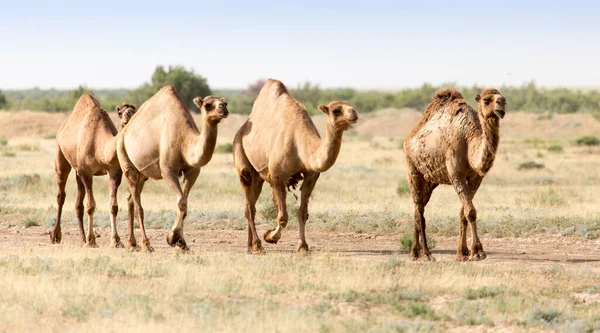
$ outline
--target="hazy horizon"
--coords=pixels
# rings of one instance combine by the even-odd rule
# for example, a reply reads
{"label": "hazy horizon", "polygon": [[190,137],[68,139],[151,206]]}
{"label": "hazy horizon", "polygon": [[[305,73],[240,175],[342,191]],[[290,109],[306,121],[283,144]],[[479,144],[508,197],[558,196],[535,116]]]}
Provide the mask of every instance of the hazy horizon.
{"label": "hazy horizon", "polygon": [[451,82],[461,85],[519,85],[534,80],[539,87],[595,88],[599,86],[600,68],[597,64],[600,54],[598,11],[600,4],[588,1],[547,3],[539,1],[506,1],[500,4],[467,1],[449,4],[437,0],[424,3],[335,1],[326,2],[308,1],[299,4],[271,3],[262,1],[250,3],[236,1],[201,4],[187,1],[163,2],[126,2],[106,1],[100,6],[67,1],[57,5],[38,1],[3,4],[4,13],[0,27],[5,33],[0,50],[0,90],[39,88],[71,89],[83,84],[93,89],[132,89],[147,81],[157,65],[181,65],[205,77],[212,89],[230,89],[243,88],[260,78],[276,77],[291,87],[309,81],[326,88],[349,87],[365,90],[377,89],[390,90],[430,83],[435,85]]}

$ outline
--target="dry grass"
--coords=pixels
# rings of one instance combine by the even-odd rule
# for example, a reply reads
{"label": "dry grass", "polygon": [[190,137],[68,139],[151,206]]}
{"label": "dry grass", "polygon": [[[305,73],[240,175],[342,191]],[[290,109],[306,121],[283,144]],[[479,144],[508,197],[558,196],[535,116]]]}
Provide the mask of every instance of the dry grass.
{"label": "dry grass", "polygon": [[348,332],[412,330],[433,329],[437,331],[464,326],[501,327],[514,330],[540,326],[553,329],[578,328],[587,330],[600,328],[600,307],[591,300],[599,298],[600,277],[583,266],[578,270],[569,271],[559,264],[542,268],[484,267],[475,264],[447,262],[412,264],[394,256],[382,261],[337,258],[324,255],[303,256],[287,255],[250,256],[243,254],[218,254],[186,255],[159,253],[148,255],[107,250],[87,251],[56,247],[49,251],[30,250],[21,254],[2,253],[0,260],[0,284],[12,286],[0,294],[0,330],[58,331],[65,328],[75,331],[170,331],[175,324],[178,330],[286,332]]}
{"label": "dry grass", "polygon": [[[0,294],[0,331],[114,331],[171,330],[296,332],[397,331],[459,330],[471,325],[476,331],[492,327],[510,330],[537,328],[571,331],[600,329],[600,276],[596,267],[565,268],[560,263],[542,268],[523,265],[480,266],[475,264],[447,262],[413,264],[395,256],[373,259],[332,257],[323,253],[304,257],[276,254],[264,256],[216,253],[183,256],[162,252],[149,255],[104,249],[89,251],[57,246],[43,251],[28,243],[19,254],[0,249],[0,285],[11,286]],[[600,122],[583,115],[557,115],[550,121],[536,119],[534,115],[512,114],[503,122],[500,150],[494,166],[475,198],[482,241],[490,238],[525,237],[548,234],[577,239],[597,239],[600,232],[600,198],[597,194],[600,177],[595,171],[600,165],[600,148],[574,146],[574,139],[600,129]],[[321,176],[311,201],[308,235],[314,230],[380,235],[398,235],[397,251],[402,234],[412,234],[413,205],[405,180],[405,167],[401,143],[417,113],[406,110],[393,118],[389,110],[377,115],[369,115],[346,137],[336,166]],[[38,127],[34,130],[20,129],[25,136],[7,132],[1,144],[0,173],[0,226],[52,226],[55,220],[56,188],[53,166],[54,143],[51,128]],[[239,230],[246,227],[239,184],[233,166],[231,153],[215,154],[210,164],[203,169],[189,200],[188,229],[216,229]],[[426,210],[429,237],[457,236],[459,201],[451,187],[444,186],[437,188]],[[149,181],[142,196],[148,228],[168,229],[175,218],[175,199],[163,182]],[[94,187],[97,202],[96,225],[108,227],[107,177],[96,177]],[[265,185],[258,207],[258,225],[274,224],[270,187]],[[74,224],[75,181],[72,174],[68,182],[63,224]],[[225,147],[244,118],[231,115],[220,130],[219,144]],[[119,190],[119,228],[125,230],[127,188],[124,183]],[[289,193],[290,223],[284,237],[295,237],[297,201]],[[518,170],[519,164],[533,160],[546,166],[542,169]],[[30,114],[0,114],[0,125]],[[48,124],[58,124],[64,115],[41,114]],[[554,145],[561,145],[560,159],[553,154],[541,155]],[[323,129],[323,117],[318,118],[318,128]]]}

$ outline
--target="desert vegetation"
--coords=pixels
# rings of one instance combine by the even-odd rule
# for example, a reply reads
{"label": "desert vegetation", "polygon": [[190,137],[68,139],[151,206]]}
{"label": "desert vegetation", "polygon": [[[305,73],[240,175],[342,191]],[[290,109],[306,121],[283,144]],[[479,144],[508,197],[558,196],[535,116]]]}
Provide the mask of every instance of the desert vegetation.
{"label": "desert vegetation", "polygon": [[[600,163],[598,146],[580,146],[575,143],[579,137],[597,135],[600,125],[592,116],[584,114],[555,115],[551,122],[526,113],[510,112],[502,121],[501,142],[494,164],[473,201],[478,210],[478,230],[489,258],[477,263],[455,262],[460,203],[450,185],[435,190],[426,210],[428,245],[437,263],[408,262],[407,258],[413,237],[413,210],[401,141],[423,113],[417,110],[383,110],[365,116],[347,133],[336,164],[320,178],[312,199],[306,229],[312,253],[308,256],[296,256],[298,222],[290,217],[285,236],[276,245],[265,243],[266,256],[247,256],[247,223],[243,209],[243,197],[230,152],[215,154],[189,194],[185,238],[191,249],[189,255],[173,250],[164,240],[177,215],[172,192],[164,182],[147,181],[143,194],[147,233],[157,251],[150,255],[110,248],[109,177],[94,177],[97,206],[94,218],[98,249],[82,249],[75,210],[76,182],[73,176],[67,181],[62,244],[49,244],[48,233],[56,222],[56,185],[53,164],[55,141],[50,135],[64,119],[64,114],[0,112],[1,151],[15,153],[14,157],[0,157],[0,281],[12,287],[0,295],[0,330],[58,330],[67,326],[75,330],[167,330],[171,328],[237,331],[250,328],[268,332],[407,331],[482,330],[534,330],[591,331],[600,329],[600,267],[598,263],[600,221],[599,175],[589,171]],[[263,191],[257,202],[256,229],[261,234],[275,226],[277,213],[269,191]],[[217,147],[228,145],[247,116],[231,114],[220,126]],[[296,217],[300,202],[290,193],[287,200],[289,216]],[[117,198],[120,207],[127,207],[128,188],[121,185]],[[325,114],[312,117],[319,132],[325,130]],[[519,171],[519,165],[530,160],[545,166]],[[117,227],[125,231],[128,221],[126,214],[118,214]],[[41,117],[45,121],[33,129],[18,127]],[[553,144],[563,147],[560,153],[547,152]],[[194,114],[195,122],[201,124],[202,116]]]}

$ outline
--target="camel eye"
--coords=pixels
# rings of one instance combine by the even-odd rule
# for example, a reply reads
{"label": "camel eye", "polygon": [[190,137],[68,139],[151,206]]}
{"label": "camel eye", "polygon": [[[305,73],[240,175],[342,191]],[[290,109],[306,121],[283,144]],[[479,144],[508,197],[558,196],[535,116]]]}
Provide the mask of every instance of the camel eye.
{"label": "camel eye", "polygon": [[207,104],[205,104],[205,108],[207,111],[212,109],[213,107],[213,105],[209,103]]}
{"label": "camel eye", "polygon": [[341,110],[339,109],[335,109],[333,112],[333,114],[337,116],[337,115],[341,114]]}
{"label": "camel eye", "polygon": [[490,98],[484,98],[483,100],[486,105],[489,104],[490,100]]}

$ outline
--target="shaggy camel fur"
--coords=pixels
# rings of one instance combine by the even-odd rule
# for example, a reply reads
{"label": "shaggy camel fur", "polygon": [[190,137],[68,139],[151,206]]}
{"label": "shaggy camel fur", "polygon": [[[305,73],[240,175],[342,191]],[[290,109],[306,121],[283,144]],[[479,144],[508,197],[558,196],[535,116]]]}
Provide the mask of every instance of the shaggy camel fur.
{"label": "shaggy camel fur", "polygon": [[[66,195],[65,190],[67,179],[72,168],[76,171],[77,193],[75,208],[83,245],[90,247],[96,247],[95,234],[93,230],[93,216],[96,205],[92,188],[93,176],[105,175],[108,173],[110,178],[109,182],[110,202],[109,209],[111,216],[111,247],[123,247],[117,232],[116,219],[118,208],[116,196],[118,188],[121,182],[122,172],[116,155],[116,138],[117,130],[106,112],[101,107],[98,101],[89,93],[85,93],[78,100],[71,114],[62,124],[58,130],[56,137],[55,169],[57,177],[58,189],[57,201],[58,205],[56,223],[50,233],[51,243],[60,243],[62,238],[61,227],[61,215]],[[121,120],[120,130],[122,130],[136,111],[135,105],[124,103],[116,109]],[[88,198],[86,209],[88,220],[88,232],[86,238],[83,222],[83,201],[86,194]]]}
{"label": "shaggy camel fur", "polygon": [[234,162],[244,194],[245,204],[245,215],[248,221],[248,253],[257,253],[263,251],[255,226],[255,206],[265,180],[271,185],[273,192],[273,199],[278,211],[276,229],[267,231],[264,235],[265,242],[276,243],[280,239],[282,230],[287,225],[288,217],[286,206],[286,186],[295,187],[302,179],[300,208],[298,212],[299,232],[299,240],[297,252],[308,251],[305,235],[305,225],[308,218],[308,201],[321,172],[328,170],[334,163],[340,151],[343,132],[358,120],[354,107],[348,103],[335,101],[326,106],[321,104],[318,108],[328,116],[328,121],[325,137],[321,138],[305,107],[292,98],[285,87],[280,81],[269,79],[264,85],[254,104],[249,118],[236,134],[233,145]]}
{"label": "shaggy camel fur", "polygon": [[[424,208],[428,202],[433,190],[440,184],[452,185],[460,198],[462,205],[459,214],[460,232],[456,260],[484,260],[486,256],[478,236],[476,221],[477,213],[472,201],[486,173],[491,169],[499,145],[499,120],[505,116],[506,100],[497,89],[485,89],[481,95],[477,94],[475,99],[478,103],[478,112],[468,105],[460,92],[444,88],[436,93],[420,121],[411,131],[405,140],[404,150],[406,158],[411,193],[415,204],[415,213],[414,239],[410,256],[415,261],[424,254],[426,260],[434,260],[428,248],[425,230]],[[466,242],[467,224],[471,226],[472,242],[469,254]],[[419,242],[419,234],[423,242],[423,254]]]}
{"label": "shaggy camel fur", "polygon": [[[149,252],[153,251],[145,232],[143,209],[141,205],[141,193],[145,182],[148,178],[157,179],[164,179],[175,194],[177,199],[178,214],[171,231],[167,234],[167,242],[172,246],[177,246],[185,251],[189,250],[183,237],[183,222],[187,214],[187,201],[190,190],[198,178],[201,167],[207,164],[213,155],[217,136],[217,126],[221,120],[228,116],[227,103],[221,98],[210,96],[204,98],[196,97],[193,102],[201,109],[203,121],[201,133],[196,125],[190,112],[173,86],[166,86],[141,105],[138,111],[129,124],[117,137],[117,154],[133,197],[133,203],[141,231],[142,241],[142,249]],[[133,231],[133,218],[129,218],[129,236],[128,246],[134,250],[137,246]],[[183,175],[183,191],[179,181],[179,175]]]}

